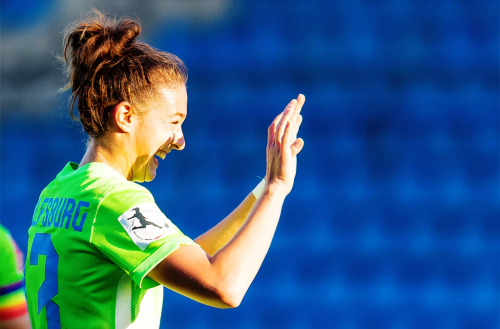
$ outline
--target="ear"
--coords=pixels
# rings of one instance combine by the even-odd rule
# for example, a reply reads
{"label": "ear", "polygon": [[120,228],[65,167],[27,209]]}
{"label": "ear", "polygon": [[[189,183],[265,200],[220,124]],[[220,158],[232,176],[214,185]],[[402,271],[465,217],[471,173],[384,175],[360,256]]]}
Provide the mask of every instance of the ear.
{"label": "ear", "polygon": [[133,113],[131,103],[124,101],[116,105],[114,110],[114,114],[113,118],[118,130],[121,132],[129,133],[132,129],[135,122],[135,117]]}

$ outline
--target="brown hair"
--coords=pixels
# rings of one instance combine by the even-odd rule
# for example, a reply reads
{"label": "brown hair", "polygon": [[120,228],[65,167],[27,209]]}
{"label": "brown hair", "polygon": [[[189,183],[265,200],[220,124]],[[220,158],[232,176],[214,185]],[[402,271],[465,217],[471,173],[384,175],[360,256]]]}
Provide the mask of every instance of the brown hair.
{"label": "brown hair", "polygon": [[84,20],[76,22],[68,27],[64,40],[64,53],[62,59],[66,66],[68,83],[63,89],[72,89],[70,113],[74,119],[74,104],[78,102],[79,117],[84,130],[93,138],[102,138],[110,129],[109,120],[115,106],[122,101],[129,101],[137,111],[137,104],[144,104],[156,96],[160,87],[168,87],[187,83],[187,70],[182,61],[175,55],[155,49],[144,43],[136,41],[141,29],[140,23],[130,19],[123,19],[117,22],[115,18],[111,18],[94,9]]}

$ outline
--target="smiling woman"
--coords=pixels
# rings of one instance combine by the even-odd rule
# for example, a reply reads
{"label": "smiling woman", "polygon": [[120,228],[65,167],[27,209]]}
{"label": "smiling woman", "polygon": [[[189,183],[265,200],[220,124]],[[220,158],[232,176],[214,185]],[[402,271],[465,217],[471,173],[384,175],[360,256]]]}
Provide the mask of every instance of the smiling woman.
{"label": "smiling woman", "polygon": [[194,240],[184,235],[159,208],[150,192],[136,182],[153,181],[159,165],[158,158],[164,159],[171,150],[182,150],[185,146],[182,124],[187,117],[186,68],[175,55],[157,50],[136,40],[142,29],[137,22],[126,18],[117,22],[94,10],[89,17],[71,26],[65,38],[64,60],[67,65],[69,84],[65,87],[72,90],[71,112],[77,103],[80,120],[89,137],[87,149],[80,163],[69,162],[41,194],[35,209],[29,235],[26,269],[26,288],[30,318],[34,328],[159,328],[162,300],[162,285],[202,303],[216,307],[225,308],[238,306],[258,271],[271,243],[285,198],[292,188],[296,171],[296,158],[304,143],[297,135],[302,119],[300,112],[305,100],[303,94],[293,99],[269,126],[268,133],[266,178],[235,210],[211,229]]}
{"label": "smiling woman", "polygon": [[111,128],[121,133],[113,134],[106,134],[104,138],[91,138],[89,146],[80,164],[82,166],[91,162],[101,162],[106,163],[115,169],[130,181],[147,182],[155,179],[158,162],[155,155],[163,159],[172,149],[183,150],[185,143],[181,125],[187,114],[187,97],[185,85],[175,85],[171,87],[159,88],[156,98],[152,100],[148,106],[148,110],[138,110],[128,101],[120,101],[113,109],[112,118],[109,124]]}

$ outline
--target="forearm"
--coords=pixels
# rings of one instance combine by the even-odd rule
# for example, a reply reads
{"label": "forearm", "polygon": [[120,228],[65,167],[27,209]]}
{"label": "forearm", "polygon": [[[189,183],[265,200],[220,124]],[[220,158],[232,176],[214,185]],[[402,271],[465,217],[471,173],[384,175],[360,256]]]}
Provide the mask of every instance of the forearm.
{"label": "forearm", "polygon": [[194,240],[202,247],[202,249],[210,255],[214,254],[219,250],[231,239],[248,217],[257,199],[262,193],[265,186],[265,180],[262,180],[244,200],[224,219],[215,226]]}
{"label": "forearm", "polygon": [[213,255],[227,243],[231,239],[248,217],[255,203],[256,199],[254,195],[251,192],[229,215],[212,228],[195,239],[195,242],[199,244],[209,255]]}
{"label": "forearm", "polygon": [[151,278],[173,290],[200,302],[216,307],[234,307],[238,306],[259,269],[268,250],[278,223],[285,195],[267,188],[254,205],[247,219],[227,244],[212,256],[207,255],[199,246],[182,246],[166,258],[148,274]]}
{"label": "forearm", "polygon": [[262,195],[257,201],[248,218],[230,241],[211,258],[212,267],[216,270],[221,282],[219,283],[224,291],[229,291],[231,295],[231,300],[241,300],[257,273],[269,249],[272,240],[280,217],[281,211],[286,194],[272,187],[267,187]]}

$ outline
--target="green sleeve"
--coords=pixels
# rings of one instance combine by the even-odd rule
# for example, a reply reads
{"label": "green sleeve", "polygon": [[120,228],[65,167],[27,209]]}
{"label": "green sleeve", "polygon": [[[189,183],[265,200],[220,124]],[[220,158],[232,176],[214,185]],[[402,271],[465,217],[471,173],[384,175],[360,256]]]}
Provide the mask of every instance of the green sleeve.
{"label": "green sleeve", "polygon": [[114,263],[128,274],[136,284],[145,289],[159,285],[155,281],[147,277],[148,273],[166,257],[181,245],[195,244],[195,242],[181,232],[163,213],[156,204],[150,192],[138,184],[127,182],[127,184],[120,185],[103,199],[97,210],[91,241],[100,251]]}

